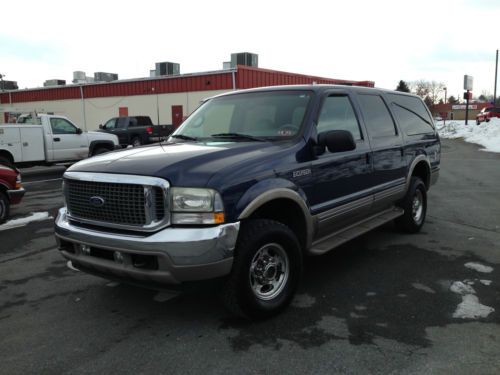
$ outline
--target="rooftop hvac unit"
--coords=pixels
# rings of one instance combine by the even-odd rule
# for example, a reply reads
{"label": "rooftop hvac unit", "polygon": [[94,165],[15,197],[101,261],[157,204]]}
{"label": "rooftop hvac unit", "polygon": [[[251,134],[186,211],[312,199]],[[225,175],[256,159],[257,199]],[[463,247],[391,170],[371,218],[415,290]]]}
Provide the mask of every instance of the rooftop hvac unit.
{"label": "rooftop hvac unit", "polygon": [[118,80],[118,74],[113,73],[99,72],[95,72],[94,75],[94,81],[97,82],[109,82]]}
{"label": "rooftop hvac unit", "polygon": [[74,71],[73,74],[73,79],[76,80],[81,81],[79,80],[85,81],[86,79],[86,73],[82,71]]}
{"label": "rooftop hvac unit", "polygon": [[168,62],[158,62],[160,63],[156,63],[156,76],[175,75],[179,75],[180,73],[180,64],[176,63]]}
{"label": "rooftop hvac unit", "polygon": [[243,65],[247,66],[258,67],[258,54],[246,52],[241,52],[243,53],[235,53],[231,54],[231,68],[236,68],[236,65]]}
{"label": "rooftop hvac unit", "polygon": [[62,86],[66,85],[66,81],[65,80],[55,79],[48,79],[50,80],[46,80],[43,85],[44,85],[44,87],[58,86]]}

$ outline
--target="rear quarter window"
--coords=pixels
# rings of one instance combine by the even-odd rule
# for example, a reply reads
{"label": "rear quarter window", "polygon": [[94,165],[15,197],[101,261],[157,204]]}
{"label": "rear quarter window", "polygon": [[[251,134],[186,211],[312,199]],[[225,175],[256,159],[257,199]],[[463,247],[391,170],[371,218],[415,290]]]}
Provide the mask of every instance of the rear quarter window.
{"label": "rear quarter window", "polygon": [[134,119],[136,119],[138,125],[141,126],[150,126],[152,125],[152,121],[151,121],[150,117],[144,116],[138,116]]}
{"label": "rear quarter window", "polygon": [[425,106],[425,105],[420,98],[402,95],[389,94],[388,96],[391,102],[391,107],[402,130],[407,135],[415,135],[429,133],[434,133],[434,128],[433,123]]}

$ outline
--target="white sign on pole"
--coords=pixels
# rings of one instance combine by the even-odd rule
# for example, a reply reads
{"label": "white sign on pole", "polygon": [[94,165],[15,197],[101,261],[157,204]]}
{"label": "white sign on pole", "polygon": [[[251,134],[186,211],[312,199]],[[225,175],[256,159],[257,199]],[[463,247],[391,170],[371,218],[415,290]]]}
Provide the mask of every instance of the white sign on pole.
{"label": "white sign on pole", "polygon": [[473,89],[473,77],[468,75],[464,75],[464,90],[467,90],[472,91]]}

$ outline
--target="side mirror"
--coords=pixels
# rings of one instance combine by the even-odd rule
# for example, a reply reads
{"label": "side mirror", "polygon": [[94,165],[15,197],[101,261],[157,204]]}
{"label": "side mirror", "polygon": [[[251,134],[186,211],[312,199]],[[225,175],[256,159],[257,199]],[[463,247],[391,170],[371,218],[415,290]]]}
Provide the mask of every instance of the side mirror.
{"label": "side mirror", "polygon": [[353,137],[351,132],[344,130],[334,130],[330,131],[323,132],[318,135],[318,145],[325,147],[332,153],[348,151],[354,150],[356,148],[356,144]]}
{"label": "side mirror", "polygon": [[78,128],[77,127],[76,134],[80,135],[81,133],[82,135],[82,129]]}
{"label": "side mirror", "polygon": [[99,124],[99,129],[103,129],[103,125],[101,124]]}

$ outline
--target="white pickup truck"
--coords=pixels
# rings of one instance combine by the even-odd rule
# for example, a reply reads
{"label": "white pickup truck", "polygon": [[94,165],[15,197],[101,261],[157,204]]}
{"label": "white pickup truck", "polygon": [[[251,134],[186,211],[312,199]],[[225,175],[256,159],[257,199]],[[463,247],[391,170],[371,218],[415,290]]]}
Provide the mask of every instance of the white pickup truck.
{"label": "white pickup truck", "polygon": [[119,148],[118,138],[114,135],[100,132],[84,132],[64,116],[40,114],[31,117],[27,116],[23,123],[0,125],[0,163],[13,164],[17,166],[27,166],[79,160]]}

